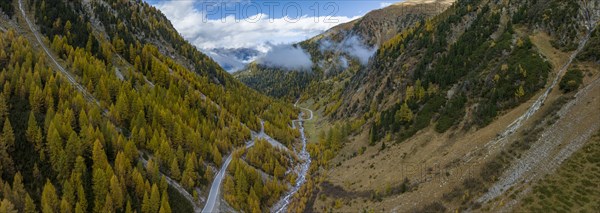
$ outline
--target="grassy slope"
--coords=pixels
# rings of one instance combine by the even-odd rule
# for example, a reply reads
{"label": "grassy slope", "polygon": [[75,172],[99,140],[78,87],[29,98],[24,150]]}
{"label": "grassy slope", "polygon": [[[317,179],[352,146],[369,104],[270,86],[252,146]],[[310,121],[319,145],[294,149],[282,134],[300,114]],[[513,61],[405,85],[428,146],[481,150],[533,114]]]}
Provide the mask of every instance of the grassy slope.
{"label": "grassy slope", "polygon": [[553,174],[547,176],[533,187],[533,191],[527,197],[522,200],[521,206],[514,210],[519,211],[546,212],[592,212],[597,211],[600,207],[600,203],[596,202],[600,199],[600,130],[596,135],[588,141],[586,145],[561,165],[559,169]]}

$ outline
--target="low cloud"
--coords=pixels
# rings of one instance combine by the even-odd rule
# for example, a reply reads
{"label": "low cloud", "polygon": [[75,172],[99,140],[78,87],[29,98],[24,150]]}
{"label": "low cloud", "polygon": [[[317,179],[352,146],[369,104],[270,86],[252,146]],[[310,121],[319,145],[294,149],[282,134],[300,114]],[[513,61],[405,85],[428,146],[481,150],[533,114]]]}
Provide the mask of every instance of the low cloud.
{"label": "low cloud", "polygon": [[200,50],[204,53],[210,57],[219,64],[223,68],[229,72],[235,72],[240,70],[244,68],[247,64],[252,62],[256,59],[262,56],[268,51],[269,47],[263,47],[265,48],[264,52],[250,48],[241,48],[231,49],[219,48],[207,50]]}
{"label": "low cloud", "polygon": [[340,65],[343,69],[347,69],[349,67],[349,63],[347,59],[345,58],[347,57],[342,56],[340,58],[339,57]]}
{"label": "low cloud", "polygon": [[276,68],[281,68],[290,71],[307,71],[311,70],[312,66],[311,56],[304,50],[302,48],[291,45],[274,45],[263,57],[257,60],[258,63],[265,66]]}
{"label": "low cloud", "polygon": [[234,57],[233,56],[220,54],[213,51],[206,50],[202,50],[202,52],[209,56],[210,58],[216,62],[224,69],[229,72],[234,72],[244,68],[245,67],[247,63]]}
{"label": "low cloud", "polygon": [[325,40],[321,41],[320,48],[321,51],[327,51],[342,52],[352,57],[357,58],[362,65],[367,65],[369,60],[377,50],[377,47],[370,47],[364,44],[361,40],[359,36],[354,35],[350,35],[343,40],[339,43],[334,42],[329,40]]}

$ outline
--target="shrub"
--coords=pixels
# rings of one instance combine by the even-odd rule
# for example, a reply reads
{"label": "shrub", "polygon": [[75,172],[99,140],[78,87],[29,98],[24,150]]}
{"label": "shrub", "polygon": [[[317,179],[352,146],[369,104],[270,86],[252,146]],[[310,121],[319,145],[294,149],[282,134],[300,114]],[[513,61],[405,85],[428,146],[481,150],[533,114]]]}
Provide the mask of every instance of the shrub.
{"label": "shrub", "polygon": [[575,69],[571,69],[564,75],[560,83],[559,84],[560,89],[565,93],[566,93],[577,90],[580,86],[582,84],[583,74],[581,70]]}
{"label": "shrub", "polygon": [[442,133],[446,131],[458,123],[465,113],[465,104],[467,100],[465,96],[459,96],[450,100],[441,114],[441,116],[435,128],[436,132]]}
{"label": "shrub", "polygon": [[447,208],[441,203],[437,201],[434,202],[429,204],[425,206],[420,209],[415,211],[416,212],[446,212]]}

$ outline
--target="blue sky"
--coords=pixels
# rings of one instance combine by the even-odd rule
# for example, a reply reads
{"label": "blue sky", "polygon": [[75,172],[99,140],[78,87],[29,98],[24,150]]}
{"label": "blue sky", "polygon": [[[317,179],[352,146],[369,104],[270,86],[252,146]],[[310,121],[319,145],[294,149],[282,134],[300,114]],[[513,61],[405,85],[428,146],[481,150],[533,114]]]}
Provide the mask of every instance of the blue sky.
{"label": "blue sky", "polygon": [[343,1],[315,0],[220,0],[145,0],[152,5],[159,5],[167,3],[171,1],[187,1],[193,3],[194,7],[200,11],[206,12],[210,19],[219,19],[225,15],[236,14],[236,18],[241,19],[247,18],[258,13],[263,13],[268,14],[275,18],[280,18],[286,15],[296,18],[300,16],[311,16],[309,17],[330,15],[337,16],[345,16],[350,17],[363,15],[370,10],[377,9],[395,2],[396,1],[364,0],[347,0]]}
{"label": "blue sky", "polygon": [[265,0],[219,0],[215,1],[203,0],[145,0],[161,10],[171,21],[176,29],[188,40],[201,49],[222,48],[252,48],[264,52],[268,50],[270,45],[277,44],[295,43],[317,35],[334,26],[361,17],[369,11],[389,5],[392,1],[363,0],[331,1],[317,0],[300,0],[296,1],[286,0],[279,1]]}

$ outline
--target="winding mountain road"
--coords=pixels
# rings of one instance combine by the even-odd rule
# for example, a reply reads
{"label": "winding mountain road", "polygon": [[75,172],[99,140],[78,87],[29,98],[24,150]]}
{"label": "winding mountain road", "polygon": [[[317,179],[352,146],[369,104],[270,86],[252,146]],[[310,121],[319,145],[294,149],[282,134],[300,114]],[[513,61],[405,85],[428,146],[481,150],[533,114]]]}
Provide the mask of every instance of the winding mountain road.
{"label": "winding mountain road", "polygon": [[[230,153],[227,157],[214,179],[211,186],[207,200],[204,207],[201,212],[206,213],[218,212],[219,204],[220,206],[219,200],[220,188],[228,167],[232,160],[233,155]],[[254,142],[256,135],[253,131],[251,140],[247,142],[244,148],[247,149],[254,146]]]}
{"label": "winding mountain road", "polygon": [[314,117],[314,112],[311,110],[310,109],[298,106],[297,104],[299,100],[299,99],[294,103],[294,107],[298,108],[302,110],[308,111],[310,115],[308,119],[304,119],[302,116],[303,114],[301,113],[298,119],[294,120],[292,120],[292,128],[295,129],[296,129],[296,125],[295,124],[296,122],[312,120]]}
{"label": "winding mountain road", "polygon": [[[279,212],[284,211],[294,193],[298,191],[300,187],[306,180],[306,174],[311,162],[310,155],[306,149],[306,139],[302,122],[306,120],[312,120],[314,118],[312,110],[306,108],[298,107],[309,112],[310,116],[308,119],[303,118],[303,112],[300,113],[298,119],[291,121],[295,129],[295,122],[299,123],[303,147],[301,151],[298,155],[304,162],[300,167],[299,176],[297,180],[296,186],[285,195],[275,206],[280,206],[272,208],[274,212]],[[204,207],[201,212],[204,213],[211,213],[219,211],[220,202],[219,198],[220,188],[226,173],[227,169],[233,158],[232,154],[229,154],[212,182],[208,197]],[[261,121],[261,132],[256,132],[252,131],[251,135],[252,139],[246,143],[244,149],[252,148],[256,139],[265,139],[271,146],[281,149],[285,151],[290,152],[289,148],[282,144],[265,133],[264,128],[264,121]],[[297,107],[296,104],[293,105]]]}
{"label": "winding mountain road", "polygon": [[291,152],[291,150],[289,148],[265,133],[264,128],[264,121],[261,121],[261,131],[259,132],[252,132],[252,137],[255,138],[262,139],[266,141],[272,146],[276,148],[280,149],[287,152]]}
{"label": "winding mountain road", "polygon": [[[208,213],[219,212],[220,200],[219,201],[220,188],[226,173],[227,169],[233,158],[232,154],[229,154],[212,182],[208,197],[204,207],[201,212],[204,213]],[[251,148],[254,144],[256,139],[263,139],[267,141],[271,146],[290,152],[290,150],[285,146],[265,133],[264,128],[264,121],[261,121],[261,131],[257,132],[251,131],[251,139],[246,143],[245,147],[238,149],[246,149]]]}
{"label": "winding mountain road", "polygon": [[[212,184],[205,207],[200,211],[198,203],[194,201],[193,196],[188,192],[176,181],[161,173],[167,181],[167,183],[175,189],[187,199],[194,207],[194,212],[216,212],[218,205],[218,197],[222,181],[225,176],[226,171],[232,159],[232,155],[230,154],[225,161]],[[108,113],[107,109],[102,108],[99,101],[80,84],[79,84],[74,76],[65,69],[51,53],[42,40],[42,38],[32,22],[28,17],[23,7],[22,0],[19,0],[18,3],[21,14],[38,43],[43,50],[56,67],[59,72],[66,78],[71,85],[81,92],[86,100],[95,104],[102,110],[102,114],[106,116]],[[253,146],[256,138],[266,139],[272,146],[289,151],[291,151],[285,146],[268,135],[264,131],[264,122],[262,122],[263,128],[260,133],[252,132],[252,140],[247,143],[245,148],[249,148]],[[302,119],[302,113],[300,113],[299,119],[293,121],[294,129],[296,121],[300,124],[300,128],[303,146],[300,156],[302,158],[306,158],[305,164],[310,165],[310,156],[306,150],[306,140],[303,127],[301,122],[305,120],[309,120],[313,119],[313,112],[307,108],[297,107],[310,112],[310,119]],[[288,195],[284,197],[285,203],[282,209],[286,207],[289,202],[289,198],[294,194],[305,181],[305,175],[308,170],[308,166],[302,166],[300,178],[293,190]],[[148,161],[141,157],[139,159],[146,168]],[[5,31],[2,27],[0,30]]]}

